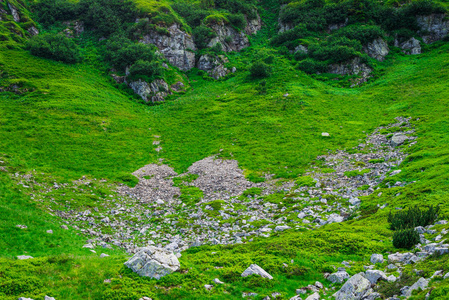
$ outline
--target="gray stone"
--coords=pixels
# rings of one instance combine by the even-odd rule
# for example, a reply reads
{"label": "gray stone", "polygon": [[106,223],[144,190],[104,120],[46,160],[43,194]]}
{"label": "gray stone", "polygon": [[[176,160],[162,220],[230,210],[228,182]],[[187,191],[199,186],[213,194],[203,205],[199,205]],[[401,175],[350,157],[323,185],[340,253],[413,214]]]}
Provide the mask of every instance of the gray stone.
{"label": "gray stone", "polygon": [[370,257],[370,262],[373,264],[379,263],[383,263],[384,261],[383,255],[381,254],[372,254],[371,259]]}
{"label": "gray stone", "polygon": [[397,133],[392,136],[391,141],[392,146],[395,147],[402,145],[407,139],[409,139],[405,134],[401,133]]}
{"label": "gray stone", "polygon": [[52,297],[45,295],[44,300],[56,300],[54,299],[56,298]]}
{"label": "gray stone", "polygon": [[447,273],[443,276],[443,279],[448,279],[449,277],[449,272]]}
{"label": "gray stone", "polygon": [[388,44],[381,38],[377,38],[371,42],[366,45],[363,50],[371,57],[379,61],[383,61],[386,55],[388,55],[389,51]]}
{"label": "gray stone", "polygon": [[213,281],[213,283],[218,284],[223,284],[225,283],[221,281],[217,278],[216,277]]}
{"label": "gray stone", "polygon": [[316,287],[320,289],[323,289],[324,287],[324,286],[321,282],[317,281],[316,280],[315,285]]}
{"label": "gray stone", "polygon": [[422,50],[421,51],[421,46],[419,41],[413,37],[401,43],[399,43],[396,39],[395,42],[395,46],[396,46],[402,49],[404,53],[411,55],[414,55],[421,54]]}
{"label": "gray stone", "polygon": [[103,252],[100,256],[100,258],[109,257],[109,255],[104,253]]}
{"label": "gray stone", "polygon": [[336,300],[354,300],[363,299],[364,296],[372,292],[370,288],[372,283],[368,280],[362,275],[364,273],[360,273],[351,277],[342,287],[338,292],[333,295]]}
{"label": "gray stone", "polygon": [[165,81],[161,79],[157,79],[150,83],[144,81],[139,79],[138,81],[133,81],[128,84],[131,89],[145,101],[148,102],[150,101],[154,103],[164,101],[166,97],[170,92],[168,85]]}
{"label": "gray stone", "polygon": [[33,259],[33,257],[31,256],[25,255],[24,255],[17,256],[17,259],[20,260]]}
{"label": "gray stone", "polygon": [[391,275],[387,277],[387,281],[390,282],[396,282],[397,281],[397,277],[393,275]]}
{"label": "gray stone", "polygon": [[46,233],[51,234],[53,234],[53,231],[51,230],[47,230]]}
{"label": "gray stone", "polygon": [[171,252],[164,249],[158,248],[151,246],[145,248],[141,248],[136,254],[125,263],[125,265],[141,276],[159,279],[178,270],[180,268],[180,264],[177,257]]}
{"label": "gray stone", "polygon": [[318,292],[316,292],[306,298],[306,300],[320,300],[321,298]]}
{"label": "gray stone", "polygon": [[205,289],[210,291],[211,289],[212,291],[213,285],[206,284],[205,286],[204,284]]}
{"label": "gray stone", "polygon": [[350,278],[349,274],[345,271],[340,271],[333,273],[327,277],[327,280],[331,281],[333,283],[343,283],[345,279],[346,279]]}
{"label": "gray stone", "polygon": [[242,277],[246,277],[254,274],[257,275],[258,275],[264,278],[273,279],[273,277],[260,267],[256,264],[251,264],[241,275]]}
{"label": "gray stone", "polygon": [[25,225],[16,225],[17,228],[23,229],[27,229],[27,226]]}
{"label": "gray stone", "polygon": [[369,280],[372,285],[376,284],[378,280],[382,279],[383,280],[387,280],[387,277],[384,272],[383,272],[379,270],[367,270],[365,274],[365,278]]}
{"label": "gray stone", "polygon": [[13,20],[16,22],[20,22],[20,16],[16,7],[9,3],[8,2],[8,6],[11,12],[12,17],[13,15]]}
{"label": "gray stone", "polygon": [[442,220],[438,221],[434,224],[437,225],[443,225],[448,224],[448,221],[446,220]]}
{"label": "gray stone", "polygon": [[329,137],[330,135],[330,134],[326,132],[322,132],[321,135],[321,136],[325,137]]}
{"label": "gray stone", "polygon": [[61,225],[61,228],[65,230],[68,230],[69,229],[67,225]]}
{"label": "gray stone", "polygon": [[426,278],[421,277],[419,280],[410,287],[404,290],[402,295],[407,297],[411,296],[413,291],[416,290],[422,289],[426,289],[429,283],[429,280],[424,279]]}
{"label": "gray stone", "polygon": [[334,213],[335,214],[332,214],[328,217],[327,222],[328,224],[335,223],[339,223],[344,221],[344,217]]}
{"label": "gray stone", "polygon": [[17,299],[19,300],[35,300],[31,298],[20,297],[20,298]]}
{"label": "gray stone", "polygon": [[228,62],[228,59],[224,56],[217,56],[217,57],[207,54],[204,55],[202,55],[198,61],[197,66],[198,69],[206,71],[212,78],[217,79],[221,78],[225,76],[231,72],[223,65]]}

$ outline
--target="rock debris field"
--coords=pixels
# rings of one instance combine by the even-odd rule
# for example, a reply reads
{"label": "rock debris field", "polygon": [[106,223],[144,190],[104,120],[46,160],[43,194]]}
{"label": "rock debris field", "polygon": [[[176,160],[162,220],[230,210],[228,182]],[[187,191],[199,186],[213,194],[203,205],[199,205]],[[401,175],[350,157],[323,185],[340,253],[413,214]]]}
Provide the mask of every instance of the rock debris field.
{"label": "rock debris field", "polygon": [[[377,129],[366,137],[365,141],[349,151],[340,150],[317,158],[317,162],[302,176],[295,181],[277,180],[266,174],[266,182],[256,183],[248,181],[235,160],[226,160],[216,157],[208,157],[191,165],[185,174],[178,174],[169,166],[161,163],[144,166],[132,174],[140,180],[134,188],[123,185],[116,187],[117,194],[106,196],[98,207],[85,210],[72,209],[69,202],[64,206],[48,195],[59,189],[75,189],[86,192],[92,184],[113,186],[102,180],[82,178],[70,184],[46,186],[35,181],[32,174],[23,175],[15,174],[19,184],[32,191],[32,199],[51,202],[50,213],[60,216],[66,224],[84,233],[88,238],[85,248],[95,251],[96,247],[121,247],[133,255],[142,247],[154,246],[175,252],[180,252],[188,248],[205,244],[231,244],[249,242],[256,236],[269,237],[272,233],[292,229],[310,229],[332,223],[341,222],[350,217],[358,217],[359,197],[374,193],[377,185],[386,178],[392,178],[401,171],[396,169],[407,155],[398,146],[416,143],[413,128],[409,119],[398,117],[397,122]],[[161,151],[160,136],[156,136],[155,151]],[[405,186],[405,182],[398,182],[391,186]]]}

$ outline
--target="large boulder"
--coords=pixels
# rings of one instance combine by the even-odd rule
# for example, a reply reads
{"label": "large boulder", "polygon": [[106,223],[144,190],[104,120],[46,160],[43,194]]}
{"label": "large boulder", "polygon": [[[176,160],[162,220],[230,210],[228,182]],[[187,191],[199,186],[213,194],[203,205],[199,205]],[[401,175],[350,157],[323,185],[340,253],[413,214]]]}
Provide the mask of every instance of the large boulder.
{"label": "large boulder", "polygon": [[360,273],[351,277],[342,287],[338,292],[333,295],[336,300],[356,300],[363,299],[363,297],[368,295],[372,293],[370,280],[367,280],[362,274],[364,273]]}
{"label": "large boulder", "polygon": [[371,259],[370,257],[370,262],[373,264],[379,263],[383,263],[384,261],[383,255],[381,254],[372,254]]}
{"label": "large boulder", "polygon": [[422,289],[422,290],[426,289],[430,281],[422,277],[418,280],[418,281],[411,286],[411,287],[403,289],[402,291],[403,296],[409,297],[411,296],[413,291],[416,290]]}
{"label": "large boulder", "polygon": [[383,61],[386,55],[388,55],[389,51],[388,45],[382,38],[378,38],[364,46],[363,50],[366,53],[371,57],[379,61]]}
{"label": "large boulder", "polygon": [[394,148],[395,147],[402,145],[407,139],[409,139],[405,134],[401,133],[397,133],[393,135],[391,139],[391,144]]}
{"label": "large boulder", "polygon": [[154,44],[171,64],[177,67],[183,71],[187,71],[195,67],[195,55],[193,51],[197,50],[192,37],[188,34],[180,29],[179,24],[174,24],[168,28],[166,33],[163,33],[152,30],[143,36],[140,42],[147,44]]}
{"label": "large boulder", "polygon": [[258,275],[264,278],[270,279],[270,280],[274,278],[268,273],[256,264],[252,264],[240,275],[243,277],[245,277],[253,275]]}
{"label": "large boulder", "polygon": [[417,16],[417,23],[420,28],[420,32],[425,43],[429,44],[442,39],[449,35],[449,21],[445,14],[432,14],[427,16]]}
{"label": "large boulder", "polygon": [[367,270],[365,274],[365,278],[369,280],[372,285],[376,284],[379,279],[387,281],[387,277],[385,273],[379,270]]}
{"label": "large boulder", "polygon": [[178,270],[180,268],[180,264],[177,257],[173,252],[151,246],[142,248],[131,258],[123,264],[141,276],[159,279]]}
{"label": "large boulder", "polygon": [[388,262],[391,263],[398,263],[396,262],[407,264],[411,264],[415,263],[421,259],[412,253],[400,253],[398,252],[393,254],[388,255]]}
{"label": "large boulder", "polygon": [[344,63],[332,64],[328,66],[328,73],[343,75],[357,75],[361,77],[355,85],[360,84],[367,81],[370,76],[373,70],[366,65],[366,64],[362,62],[360,58],[357,57],[353,59]]}

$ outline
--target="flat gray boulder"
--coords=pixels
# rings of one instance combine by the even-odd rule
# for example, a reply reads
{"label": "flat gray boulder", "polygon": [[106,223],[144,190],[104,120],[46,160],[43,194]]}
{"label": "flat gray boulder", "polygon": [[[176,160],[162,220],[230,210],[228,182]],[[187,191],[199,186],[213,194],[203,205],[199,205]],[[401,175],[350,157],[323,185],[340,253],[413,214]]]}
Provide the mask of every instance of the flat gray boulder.
{"label": "flat gray boulder", "polygon": [[338,292],[333,295],[336,300],[358,300],[363,298],[363,297],[372,293],[370,281],[363,276],[362,272],[351,277],[342,287]]}
{"label": "flat gray boulder", "polygon": [[318,292],[316,292],[306,298],[306,300],[320,300],[321,298]]}
{"label": "flat gray boulder", "polygon": [[142,249],[126,262],[123,264],[141,276],[159,279],[180,269],[180,265],[179,260],[173,252],[167,250],[149,246],[150,247],[140,248]]}
{"label": "flat gray boulder", "polygon": [[401,133],[397,133],[392,136],[391,141],[392,146],[395,147],[402,145],[408,138],[405,134]]}
{"label": "flat gray boulder", "polygon": [[268,273],[256,264],[251,264],[241,275],[242,277],[246,277],[252,275],[258,275],[264,278],[273,279],[273,277]]}
{"label": "flat gray boulder", "polygon": [[345,271],[340,271],[333,273],[327,277],[327,280],[331,281],[333,283],[343,283],[345,279],[346,279],[350,278],[349,274]]}

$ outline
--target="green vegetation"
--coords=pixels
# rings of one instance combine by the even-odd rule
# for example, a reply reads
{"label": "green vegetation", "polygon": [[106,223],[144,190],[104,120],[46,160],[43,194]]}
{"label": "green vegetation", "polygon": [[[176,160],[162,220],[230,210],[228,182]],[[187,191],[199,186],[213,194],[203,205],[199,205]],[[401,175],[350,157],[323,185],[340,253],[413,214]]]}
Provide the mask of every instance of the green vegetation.
{"label": "green vegetation", "polygon": [[393,246],[397,248],[401,248],[410,249],[420,242],[420,240],[419,233],[413,228],[407,228],[409,229],[398,230],[394,232],[393,239]]}
{"label": "green vegetation", "polygon": [[347,171],[343,174],[348,177],[352,177],[361,176],[370,172],[370,169],[364,169],[360,171],[358,170]]}
{"label": "green vegetation", "polygon": [[[361,45],[375,36],[393,33],[405,28],[408,14],[438,12],[441,8],[418,1],[393,10],[386,4],[365,1],[351,2],[290,1],[291,12],[280,16],[297,27],[275,37],[278,1],[262,1],[257,8],[265,24],[260,33],[251,39],[252,46],[238,53],[229,53],[229,66],[235,66],[238,72],[221,81],[206,80],[195,69],[187,73],[192,89],[171,98],[161,105],[145,106],[125,87],[112,81],[107,72],[113,65],[121,74],[132,61],[134,78],[185,78],[171,67],[162,71],[158,67],[163,60],[155,55],[155,48],[136,44],[136,37],[128,34],[139,26],[166,32],[163,27],[177,22],[188,32],[197,33],[196,40],[211,32],[203,20],[220,12],[231,24],[242,24],[241,13],[252,19],[256,1],[176,2],[135,0],[136,9],[150,20],[133,25],[126,17],[130,3],[119,2],[118,7],[125,10],[124,18],[118,15],[111,0],[101,12],[96,6],[92,11],[102,17],[101,23],[95,23],[95,15],[85,15],[89,28],[98,28],[72,40],[84,60],[74,65],[33,56],[23,49],[28,25],[9,20],[0,22],[0,152],[0,294],[0,298],[11,300],[24,296],[41,300],[45,294],[60,299],[138,299],[144,296],[156,299],[235,299],[250,291],[264,297],[278,291],[286,299],[294,296],[296,288],[323,280],[323,272],[333,272],[344,260],[356,262],[348,271],[352,275],[362,271],[371,254],[396,251],[395,247],[407,248],[416,241],[416,232],[407,228],[430,224],[449,211],[449,124],[447,120],[449,45],[443,42],[427,45],[423,55],[407,56],[395,51],[385,62],[376,62],[379,72],[373,80],[360,88],[347,88],[331,79],[320,81],[298,70],[296,64],[308,65],[311,74],[340,59],[329,55],[329,50],[346,57],[359,56]],[[96,255],[81,246],[90,238],[73,229],[63,230],[60,218],[47,208],[66,206],[81,211],[102,202],[117,182],[133,186],[139,182],[131,173],[147,164],[163,161],[181,173],[198,160],[213,155],[237,160],[249,179],[261,183],[267,175],[273,175],[281,184],[292,178],[297,186],[316,186],[311,176],[300,176],[318,156],[339,149],[352,149],[376,127],[393,122],[396,116],[411,116],[419,142],[404,149],[409,155],[401,166],[402,172],[381,184],[375,194],[361,198],[361,214],[356,218],[312,230],[291,228],[287,231],[235,245],[204,245],[185,250],[180,258],[182,270],[157,281],[139,277],[122,265],[129,258],[119,249],[96,249]],[[37,182],[64,184],[83,177],[107,180],[111,186],[93,184],[96,193],[74,191],[64,194],[56,189],[49,194],[50,202],[38,202],[25,186],[17,185],[20,175],[33,173]],[[437,270],[449,271],[448,255],[429,258],[413,266],[405,266],[400,283],[381,283],[381,291],[388,296],[400,293],[400,287],[413,284],[418,278],[413,269],[423,270],[423,276],[429,277]],[[58,26],[83,2],[88,8],[102,2],[47,1],[46,15],[36,11],[46,32],[60,32]],[[202,199],[203,191],[189,184],[198,177],[191,175],[171,178],[181,190],[180,201],[192,207]],[[293,215],[303,204],[296,193],[281,191],[263,198],[265,202],[290,209]],[[254,262],[274,276],[272,282],[252,277],[243,279],[239,274]],[[449,281],[436,278],[430,299],[444,299],[449,289]],[[258,81],[251,78],[251,66],[258,63],[270,66],[270,76]],[[226,202],[219,200],[200,204],[206,214],[218,214]],[[328,37],[323,34],[330,22],[344,21],[348,16],[350,26],[337,30]],[[311,46],[311,54],[292,56],[289,51],[300,45]],[[387,203],[392,207],[411,207],[392,215],[377,206]],[[209,292],[204,288],[214,277],[226,282]],[[156,134],[163,142],[163,151],[156,152],[152,143]],[[384,186],[390,179],[410,184],[389,189]],[[249,224],[256,227],[277,225],[266,220],[257,220]],[[26,22],[32,22],[25,8],[14,0]],[[260,196],[262,190],[253,187],[243,195]],[[32,260],[20,261],[13,258],[23,254],[35,256]],[[359,176],[371,170],[351,171],[345,176]],[[151,221],[166,227],[163,217],[157,217]],[[243,221],[234,216],[219,223]],[[108,26],[109,22],[118,22],[117,32]],[[413,297],[424,300],[426,290]],[[99,251],[112,255],[100,260]],[[321,132],[330,132],[330,138],[321,138]],[[240,204],[233,204],[236,211],[245,208]],[[193,221],[182,215],[180,223]],[[106,41],[97,41],[102,34],[108,37]],[[328,194],[328,202],[339,201]],[[18,229],[19,224],[27,225],[28,229]],[[269,46],[265,40],[275,35]],[[208,204],[215,210],[204,210]]]}
{"label": "green vegetation", "polygon": [[31,54],[40,57],[51,59],[68,63],[75,63],[81,61],[80,51],[79,49],[72,39],[70,39],[63,35],[44,34],[44,35],[33,36],[28,43],[28,47]]}

